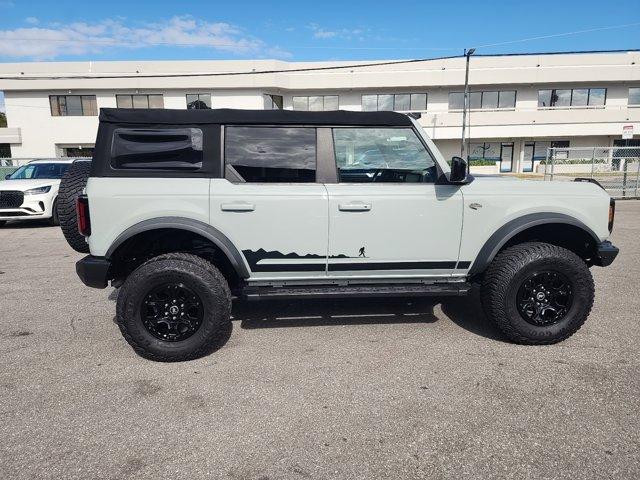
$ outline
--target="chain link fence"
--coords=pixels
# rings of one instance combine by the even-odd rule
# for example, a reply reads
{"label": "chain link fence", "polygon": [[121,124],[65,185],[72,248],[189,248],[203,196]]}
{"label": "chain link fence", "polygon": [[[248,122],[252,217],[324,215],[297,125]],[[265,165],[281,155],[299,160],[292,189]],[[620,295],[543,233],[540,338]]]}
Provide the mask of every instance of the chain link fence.
{"label": "chain link fence", "polygon": [[576,178],[592,178],[599,182],[606,191],[614,198],[636,198],[640,196],[640,147],[617,147],[562,148],[548,148],[544,167],[544,180],[559,180],[572,181]]}

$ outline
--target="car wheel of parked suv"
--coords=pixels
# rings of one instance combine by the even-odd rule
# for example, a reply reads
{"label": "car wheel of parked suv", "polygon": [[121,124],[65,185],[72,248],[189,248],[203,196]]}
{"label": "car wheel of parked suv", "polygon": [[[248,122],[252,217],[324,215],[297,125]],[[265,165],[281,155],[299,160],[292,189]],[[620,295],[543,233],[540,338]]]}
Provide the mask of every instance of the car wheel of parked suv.
{"label": "car wheel of parked suv", "polygon": [[117,301],[117,321],[123,335],[129,344],[143,357],[160,361],[180,361],[194,359],[209,353],[224,343],[231,331],[231,294],[226,280],[216,267],[202,258],[191,254],[173,253],[158,256],[147,261],[130,274],[120,290]]}
{"label": "car wheel of parked suv", "polygon": [[49,220],[49,224],[53,226],[56,226],[60,224],[59,220],[58,209],[58,199],[56,198],[53,203],[52,206],[52,215],[50,219]]}
{"label": "car wheel of parked suv", "polygon": [[486,314],[511,340],[524,344],[550,344],[560,342],[575,333],[582,325],[588,316],[592,307],[594,298],[594,285],[592,276],[585,262],[573,252],[558,246],[536,242],[530,242],[511,247],[498,254],[486,271],[481,292],[483,306]]}
{"label": "car wheel of parked suv", "polygon": [[78,230],[76,203],[76,199],[82,192],[86,185],[90,172],[91,162],[84,160],[78,160],[71,164],[65,173],[61,181],[57,202],[57,214],[62,231],[69,245],[75,250],[81,253],[89,253],[89,246],[84,236]]}

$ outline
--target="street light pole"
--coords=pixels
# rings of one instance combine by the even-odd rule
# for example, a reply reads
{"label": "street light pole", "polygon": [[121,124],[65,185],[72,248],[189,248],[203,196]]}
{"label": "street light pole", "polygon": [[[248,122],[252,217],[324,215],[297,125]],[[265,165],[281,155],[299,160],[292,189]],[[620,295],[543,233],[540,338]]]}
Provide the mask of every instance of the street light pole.
{"label": "street light pole", "polygon": [[466,150],[466,142],[465,140],[466,130],[467,112],[469,108],[469,72],[470,56],[475,53],[475,48],[470,48],[469,50],[465,49],[464,54],[466,58],[465,80],[464,97],[462,124],[461,152],[461,157],[466,160],[465,156]]}

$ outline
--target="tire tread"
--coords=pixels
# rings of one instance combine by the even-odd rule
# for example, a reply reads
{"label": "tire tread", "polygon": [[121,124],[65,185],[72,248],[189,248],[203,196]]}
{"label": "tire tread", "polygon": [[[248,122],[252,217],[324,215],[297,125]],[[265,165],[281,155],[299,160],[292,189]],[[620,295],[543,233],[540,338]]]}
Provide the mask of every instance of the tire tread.
{"label": "tire tread", "polygon": [[[584,261],[576,254],[562,247],[542,242],[528,242],[510,247],[499,253],[489,266],[485,273],[482,285],[481,301],[485,313],[508,338],[517,343],[531,345],[546,345],[560,342],[568,338],[579,330],[588,316],[593,306],[594,290],[594,284],[593,279]],[[531,262],[550,258],[559,258],[573,264],[577,270],[582,270],[585,274],[577,276],[574,281],[583,285],[589,293],[589,301],[582,307],[583,312],[578,320],[572,323],[571,327],[561,335],[547,338],[532,338],[521,333],[510,320],[504,309],[506,293],[509,287],[509,283],[519,271]]]}

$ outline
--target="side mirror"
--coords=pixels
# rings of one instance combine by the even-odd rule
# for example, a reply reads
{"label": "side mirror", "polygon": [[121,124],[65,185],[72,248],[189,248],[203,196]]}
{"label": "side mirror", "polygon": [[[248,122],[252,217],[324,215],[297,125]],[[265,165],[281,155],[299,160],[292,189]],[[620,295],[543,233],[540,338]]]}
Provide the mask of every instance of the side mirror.
{"label": "side mirror", "polygon": [[6,176],[5,174],[5,180],[11,179],[10,178],[11,174],[7,174]]}
{"label": "side mirror", "polygon": [[455,156],[456,157],[452,157],[451,167],[451,171],[449,177],[449,183],[461,184],[467,182],[467,175],[468,167],[467,163],[463,158]]}

